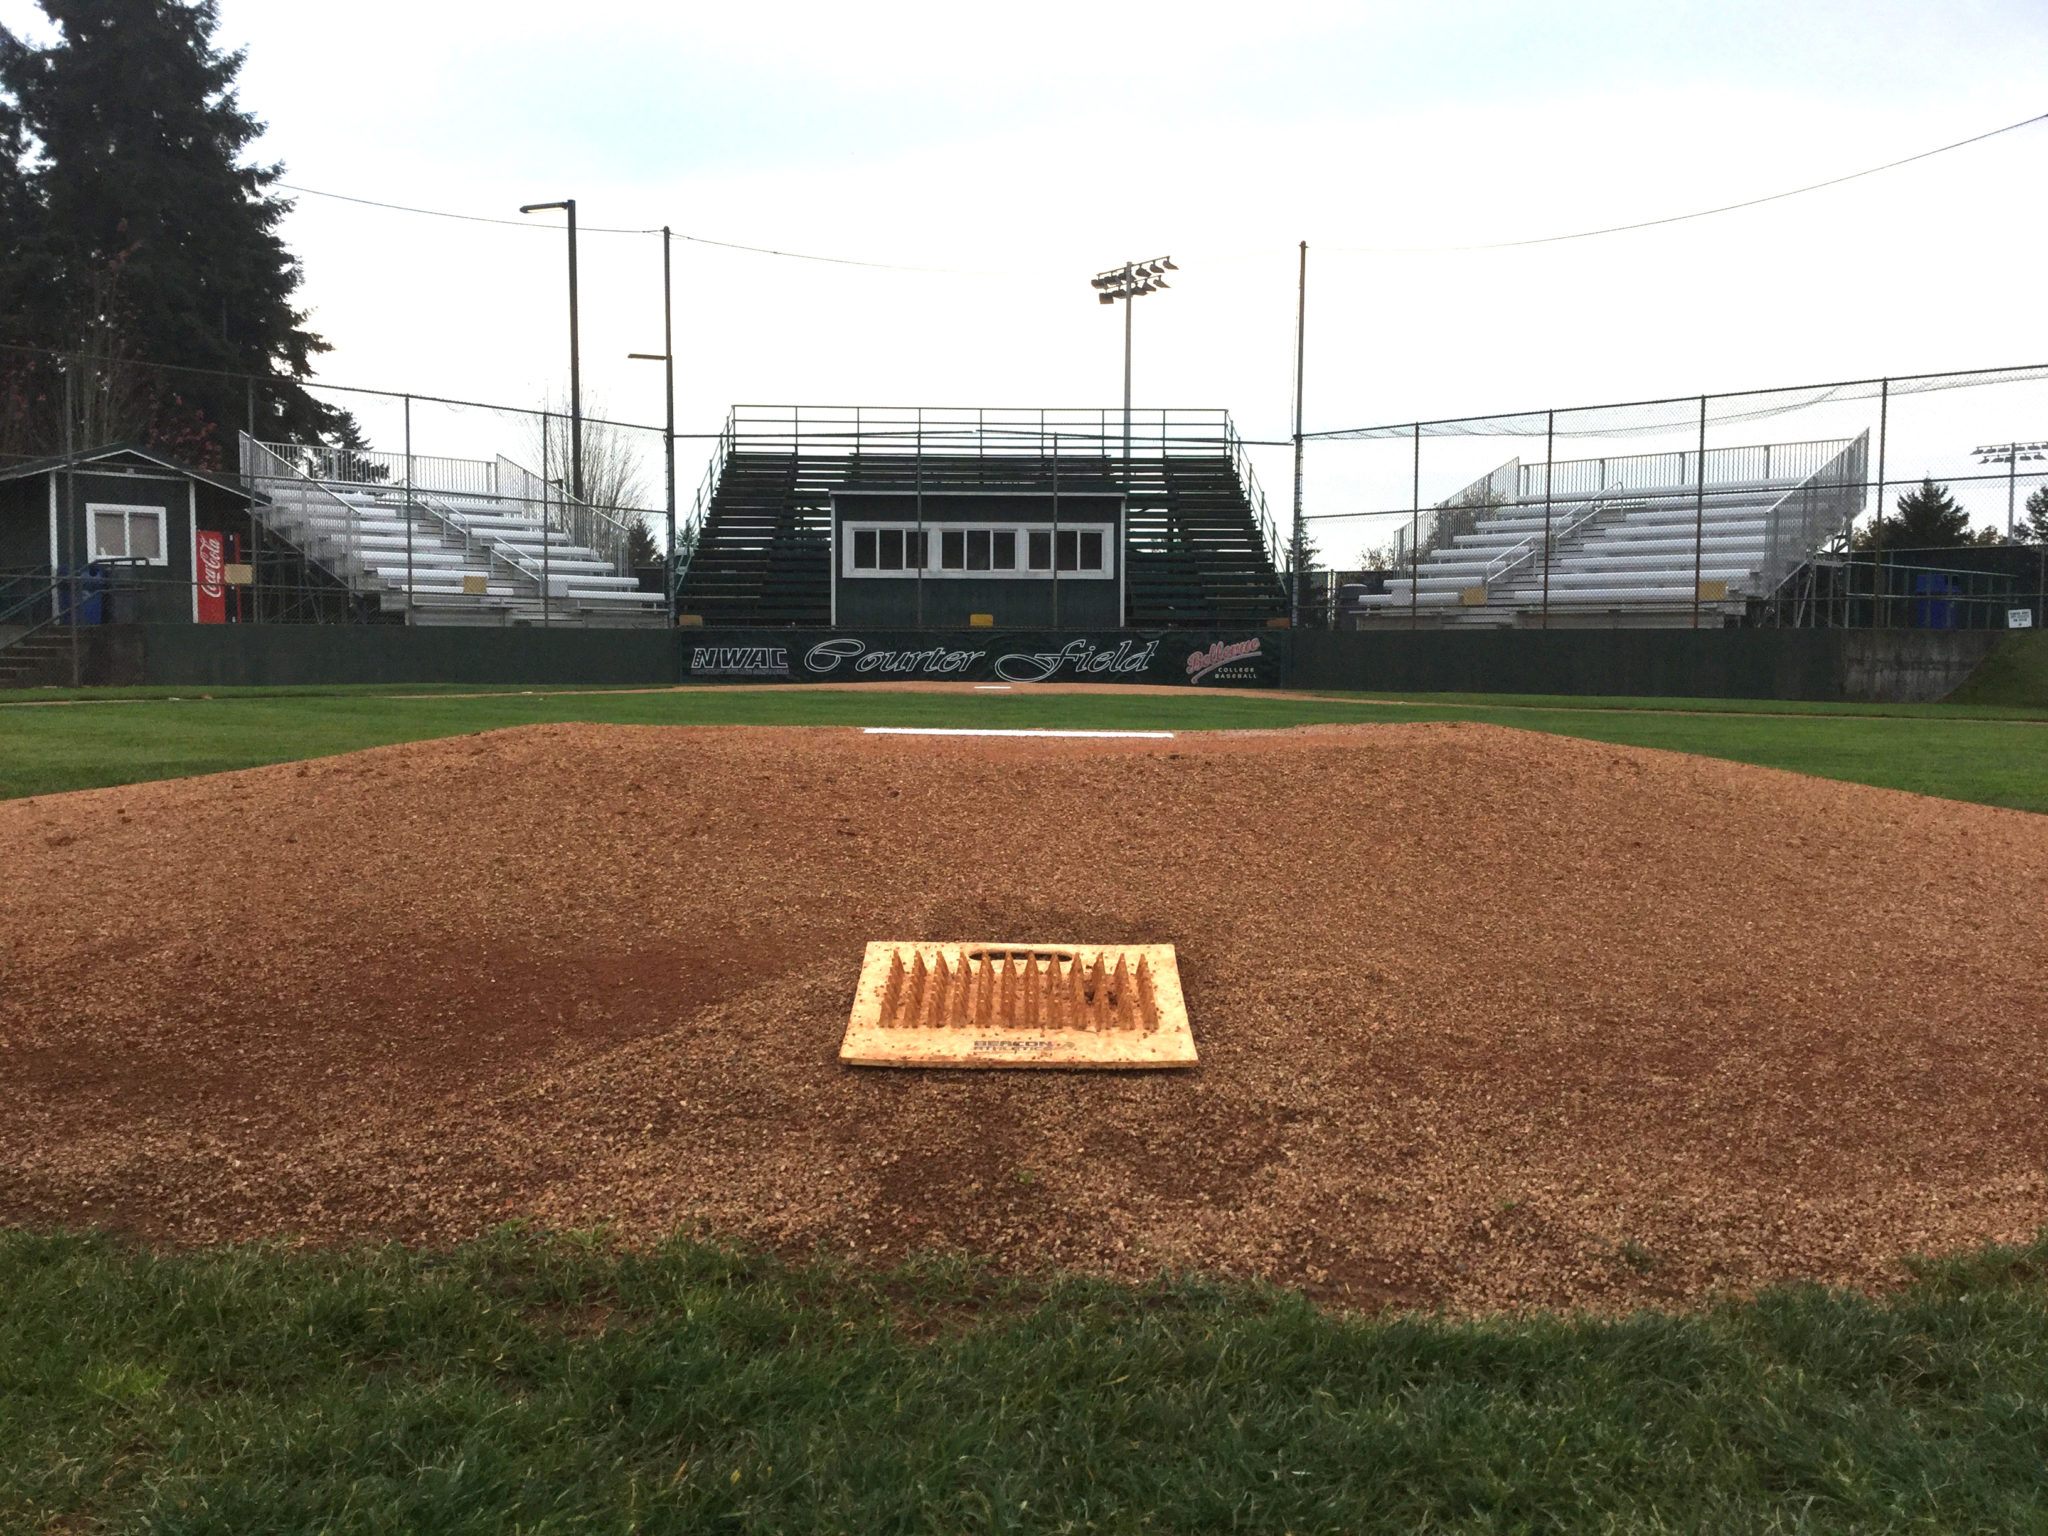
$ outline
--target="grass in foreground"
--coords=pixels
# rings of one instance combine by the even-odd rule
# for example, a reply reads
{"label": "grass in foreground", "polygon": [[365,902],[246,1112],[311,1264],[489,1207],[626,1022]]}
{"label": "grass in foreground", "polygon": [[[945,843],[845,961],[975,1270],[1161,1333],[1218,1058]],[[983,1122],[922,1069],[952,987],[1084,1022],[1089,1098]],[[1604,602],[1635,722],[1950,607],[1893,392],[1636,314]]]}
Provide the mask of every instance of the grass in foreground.
{"label": "grass in foreground", "polygon": [[1003,1531],[2048,1530],[2048,1243],[1948,1262],[1889,1300],[1792,1287],[1693,1316],[1457,1321],[1331,1317],[1273,1289],[1185,1282],[1130,1289],[1084,1281],[998,1282],[953,1265],[874,1276],[821,1267],[804,1271],[679,1241],[645,1254],[506,1231],[443,1255],[386,1247],[337,1252],[254,1246],[159,1257],[86,1237],[0,1233],[0,1526],[33,1531],[89,1525],[171,1532],[610,1530]]}
{"label": "grass in foreground", "polygon": [[1678,750],[1964,800],[2048,813],[2048,724],[1976,708],[1922,706],[1869,715],[1845,715],[1839,706],[1761,705],[1737,714],[1730,701],[1640,700],[1391,702],[1354,697],[1274,698],[1247,692],[1119,696],[710,689],[661,692],[536,692],[414,696],[364,690],[258,691],[224,696],[0,706],[0,799],[211,772],[513,725],[567,721],[650,724],[920,725],[1199,729],[1273,727],[1322,722],[1472,720],[1625,744]]}

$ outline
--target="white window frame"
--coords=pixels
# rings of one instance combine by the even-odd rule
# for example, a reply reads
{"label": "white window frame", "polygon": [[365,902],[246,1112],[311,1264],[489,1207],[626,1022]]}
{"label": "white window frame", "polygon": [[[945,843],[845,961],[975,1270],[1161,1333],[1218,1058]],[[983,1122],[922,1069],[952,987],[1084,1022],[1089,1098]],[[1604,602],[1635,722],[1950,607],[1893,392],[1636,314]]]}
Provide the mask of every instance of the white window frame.
{"label": "white window frame", "polygon": [[[156,521],[158,533],[158,556],[141,561],[149,566],[169,566],[169,548],[168,509],[160,505],[89,502],[85,504],[88,563],[103,559],[129,561],[137,559],[125,553],[132,540],[131,520],[138,515],[147,515]],[[102,555],[97,546],[97,517],[102,514],[124,514],[123,553],[116,555]]]}
{"label": "white window frame", "polygon": [[[926,521],[921,528],[927,536],[927,564],[921,572],[914,566],[887,570],[855,567],[856,533],[898,530],[910,536],[920,529],[915,520],[847,518],[839,523],[840,571],[844,579],[924,580],[1118,581],[1116,524],[1099,521],[1058,522],[1057,533],[1096,533],[1102,536],[1103,566],[1097,569],[1056,571],[1029,569],[1029,537],[1032,532],[1052,532],[1055,526],[1048,522]],[[950,569],[943,566],[943,535],[978,531],[1016,534],[1019,565],[1011,569]]]}

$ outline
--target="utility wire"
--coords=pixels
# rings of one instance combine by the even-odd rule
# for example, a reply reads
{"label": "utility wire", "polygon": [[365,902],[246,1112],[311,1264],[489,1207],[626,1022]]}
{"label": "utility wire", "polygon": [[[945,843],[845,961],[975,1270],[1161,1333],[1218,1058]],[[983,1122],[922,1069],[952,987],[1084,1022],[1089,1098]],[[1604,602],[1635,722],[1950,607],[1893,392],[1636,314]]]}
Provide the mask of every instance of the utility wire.
{"label": "utility wire", "polygon": [[[934,274],[987,276],[996,274],[978,270],[897,264],[768,248],[671,231],[671,239],[781,258],[874,269]],[[280,181],[272,185],[295,193],[403,213],[460,221],[559,233],[559,226],[537,221],[477,215],[423,208],[326,191]],[[663,234],[661,227],[637,228],[579,224],[579,232],[644,236]]]}
{"label": "utility wire", "polygon": [[1693,212],[1582,231],[1529,238],[1462,245],[1411,247],[1321,247],[1329,251],[1363,254],[1440,254],[1522,248],[1581,240],[1692,221],[1768,204],[1873,176],[2048,121],[2047,112],[1992,130],[1880,165],[1783,191]]}
{"label": "utility wire", "polygon": [[[1321,246],[1327,252],[1352,254],[1443,254],[1524,248],[1596,238],[1693,221],[1760,206],[1874,176],[2048,121],[2046,112],[1983,133],[1882,164],[1791,189],[1692,212],[1562,234],[1460,245],[1400,247]],[[816,263],[936,275],[1017,276],[1021,273],[892,263],[771,248],[672,231],[673,239],[712,247]],[[272,185],[294,193],[385,210],[470,223],[552,231],[554,226],[537,222],[424,208],[345,194],[279,181]],[[581,232],[643,236],[661,234],[661,228],[580,225]]]}

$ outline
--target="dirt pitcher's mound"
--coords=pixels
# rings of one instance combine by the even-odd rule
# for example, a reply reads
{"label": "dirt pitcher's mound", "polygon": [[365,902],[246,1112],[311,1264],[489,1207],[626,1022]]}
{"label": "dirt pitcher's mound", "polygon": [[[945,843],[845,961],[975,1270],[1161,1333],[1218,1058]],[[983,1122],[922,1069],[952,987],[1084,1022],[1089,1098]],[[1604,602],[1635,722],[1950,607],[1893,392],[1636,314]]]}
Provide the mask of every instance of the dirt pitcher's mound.
{"label": "dirt pitcher's mound", "polygon": [[[1359,1303],[1624,1305],[1793,1276],[1881,1284],[1905,1252],[2027,1237],[2048,1215],[2048,819],[1717,762],[1468,725],[1412,725],[1117,742],[866,737],[839,731],[536,727],[239,773],[0,805],[0,1220],[110,1224],[176,1243],[280,1233],[452,1239],[513,1216],[655,1234],[681,1228],[883,1258],[947,1248],[1132,1275],[1180,1265],[1266,1275]],[[877,937],[1174,942],[1203,1063],[1184,1076],[847,1070],[834,1059],[865,941]]]}

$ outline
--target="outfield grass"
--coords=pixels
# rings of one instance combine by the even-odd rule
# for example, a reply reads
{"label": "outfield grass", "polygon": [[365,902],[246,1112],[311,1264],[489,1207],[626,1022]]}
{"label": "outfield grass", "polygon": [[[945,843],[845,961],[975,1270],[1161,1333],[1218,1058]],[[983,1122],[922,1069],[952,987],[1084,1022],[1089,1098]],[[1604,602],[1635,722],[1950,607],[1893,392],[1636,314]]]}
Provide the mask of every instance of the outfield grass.
{"label": "outfield grass", "polygon": [[77,702],[0,705],[0,798],[203,773],[506,726],[554,721],[680,724],[933,725],[1112,727],[1188,730],[1286,726],[1313,722],[1471,720],[1614,742],[1684,751],[1959,799],[2048,813],[2048,722],[2041,714],[1979,706],[1894,706],[1882,709],[1690,700],[1418,699],[1404,702],[1336,695],[1292,699],[1190,690],[1184,694],[963,694],[705,688],[655,692],[253,690],[214,697],[95,699]]}
{"label": "outfield grass", "polygon": [[1132,1289],[1085,1281],[999,1282],[952,1265],[880,1276],[785,1266],[680,1242],[643,1254],[507,1231],[445,1254],[386,1247],[327,1253],[264,1246],[151,1256],[97,1238],[0,1234],[0,1525],[23,1531],[97,1526],[158,1531],[1295,1531],[2037,1531],[2048,1529],[2047,1245],[1950,1262],[1889,1300],[1794,1287],[1692,1316],[1453,1321],[1332,1317],[1273,1289],[1177,1282]]}

